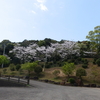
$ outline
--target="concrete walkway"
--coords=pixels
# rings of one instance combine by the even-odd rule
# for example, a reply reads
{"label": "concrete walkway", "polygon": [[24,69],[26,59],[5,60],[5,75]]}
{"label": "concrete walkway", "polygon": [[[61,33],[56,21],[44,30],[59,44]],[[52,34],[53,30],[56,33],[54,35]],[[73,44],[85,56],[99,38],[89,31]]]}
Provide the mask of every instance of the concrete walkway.
{"label": "concrete walkway", "polygon": [[15,87],[9,88],[11,87],[0,87],[0,100],[100,100],[100,89],[98,88],[92,88],[78,87],[74,87],[64,86],[49,84],[36,81],[31,80],[30,83],[33,87],[24,87],[20,88],[22,87],[17,88],[19,87]]}

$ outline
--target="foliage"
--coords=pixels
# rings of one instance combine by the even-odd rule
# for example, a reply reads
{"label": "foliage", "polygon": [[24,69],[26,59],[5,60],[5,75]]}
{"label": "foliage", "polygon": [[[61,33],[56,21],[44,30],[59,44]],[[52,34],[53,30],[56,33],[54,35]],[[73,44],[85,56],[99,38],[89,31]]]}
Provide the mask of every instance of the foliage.
{"label": "foliage", "polygon": [[99,51],[100,47],[100,26],[96,26],[95,28],[94,26],[94,31],[90,31],[88,35],[86,37],[91,43],[91,49],[94,50],[95,49],[98,53],[100,50]]}
{"label": "foliage", "polygon": [[81,79],[81,76],[86,76],[87,74],[85,69],[81,68],[80,68],[76,70],[76,76],[79,76]]}
{"label": "foliage", "polygon": [[87,59],[83,59],[82,61],[84,64],[88,64],[88,60]]}
{"label": "foliage", "polygon": [[100,58],[96,60],[96,64],[99,66],[100,66]]}
{"label": "foliage", "polygon": [[54,64],[51,62],[46,62],[45,64],[45,68],[49,68]]}
{"label": "foliage", "polygon": [[11,71],[15,71],[16,67],[14,64],[10,64],[9,67],[9,68]]}
{"label": "foliage", "polygon": [[97,58],[94,58],[93,60],[93,64],[96,64]]}
{"label": "foliage", "polygon": [[34,71],[34,68],[38,65],[37,62],[32,62],[34,63],[26,63],[21,65],[21,69],[27,70],[28,72],[29,77],[30,76],[30,72]]}
{"label": "foliage", "polygon": [[60,71],[59,70],[55,70],[53,73],[55,76],[56,78],[60,73]]}
{"label": "foliage", "polygon": [[[15,48],[9,52],[9,56],[11,54],[15,57],[21,60],[22,63],[30,62],[36,60],[36,59],[40,61],[42,60],[43,62],[45,58],[49,58],[47,60],[53,61],[55,62],[65,58],[66,57],[70,56],[71,54],[71,58],[74,53],[76,56],[79,56],[79,53],[80,49],[76,42],[72,41],[64,41],[64,43],[56,43],[55,41],[53,44],[51,40],[47,39],[44,39],[46,40],[42,40],[45,41],[46,45],[47,46],[41,45],[39,47],[39,45],[35,43],[33,43],[25,47],[20,45],[21,44],[17,44],[13,47]],[[39,42],[41,43],[42,41],[37,42],[39,43]],[[49,42],[51,41],[51,43]]]}
{"label": "foliage", "polygon": [[75,67],[74,63],[67,63],[67,61],[64,65],[63,67],[62,65],[62,69],[64,73],[64,74],[68,75],[68,77],[72,74],[75,68]]}
{"label": "foliage", "polygon": [[67,80],[71,83],[69,84],[74,84],[75,83],[75,79],[74,78],[70,78]]}
{"label": "foliage", "polygon": [[18,71],[21,67],[21,65],[19,64],[16,65],[16,70]]}
{"label": "foliage", "polygon": [[88,68],[88,65],[87,64],[83,64],[82,67],[83,68]]}
{"label": "foliage", "polygon": [[36,74],[40,74],[42,71],[42,67],[40,66],[36,66],[35,68],[34,66],[34,71]]}
{"label": "foliage", "polygon": [[5,64],[9,63],[9,59],[5,56],[4,55],[0,55],[0,64]]}

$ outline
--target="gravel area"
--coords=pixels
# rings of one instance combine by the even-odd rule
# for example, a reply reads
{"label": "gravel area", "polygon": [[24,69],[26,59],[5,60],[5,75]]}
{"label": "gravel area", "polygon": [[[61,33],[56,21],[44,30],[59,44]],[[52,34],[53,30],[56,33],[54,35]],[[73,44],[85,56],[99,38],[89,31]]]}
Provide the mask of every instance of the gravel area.
{"label": "gravel area", "polygon": [[98,88],[93,88],[77,87],[63,86],[51,84],[35,81],[31,80],[30,83],[33,86],[29,87],[0,87],[0,100],[100,100],[100,89]]}

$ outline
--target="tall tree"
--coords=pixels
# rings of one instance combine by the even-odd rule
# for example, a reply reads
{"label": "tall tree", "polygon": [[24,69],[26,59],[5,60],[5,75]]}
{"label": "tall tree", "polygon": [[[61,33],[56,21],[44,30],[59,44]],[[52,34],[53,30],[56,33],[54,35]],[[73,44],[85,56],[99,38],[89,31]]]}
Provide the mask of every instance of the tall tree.
{"label": "tall tree", "polygon": [[97,53],[98,52],[100,51],[100,26],[96,26],[95,28],[94,26],[94,31],[89,31],[89,33],[86,37],[91,43],[91,47],[92,49],[96,49]]}

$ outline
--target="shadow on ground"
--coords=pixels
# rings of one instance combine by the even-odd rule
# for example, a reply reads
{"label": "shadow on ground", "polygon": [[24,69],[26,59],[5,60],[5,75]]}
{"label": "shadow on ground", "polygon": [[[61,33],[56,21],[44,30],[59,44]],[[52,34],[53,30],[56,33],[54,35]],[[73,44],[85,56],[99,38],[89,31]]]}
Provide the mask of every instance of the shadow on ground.
{"label": "shadow on ground", "polygon": [[28,85],[24,84],[11,81],[3,80],[0,79],[0,87],[26,87]]}

